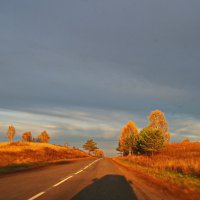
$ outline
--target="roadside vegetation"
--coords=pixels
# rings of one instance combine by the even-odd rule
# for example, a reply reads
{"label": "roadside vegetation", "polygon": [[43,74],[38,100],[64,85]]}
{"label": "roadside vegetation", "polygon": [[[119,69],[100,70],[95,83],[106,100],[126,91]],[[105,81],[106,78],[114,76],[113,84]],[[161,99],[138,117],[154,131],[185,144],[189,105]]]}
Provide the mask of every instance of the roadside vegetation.
{"label": "roadside vegetation", "polygon": [[130,161],[142,166],[149,167],[154,169],[163,170],[179,173],[183,174],[184,175],[190,175],[195,176],[200,178],[200,142],[183,142],[185,141],[178,143],[169,144],[165,147],[161,153],[156,154],[152,156],[139,155],[134,155],[127,158]]}
{"label": "roadside vegetation", "polygon": [[138,128],[134,122],[130,121],[122,128],[121,134],[119,138],[119,146],[116,148],[118,149],[120,156],[113,159],[120,164],[142,172],[160,179],[166,180],[170,183],[183,187],[187,189],[200,189],[200,142],[191,142],[186,137],[182,142],[169,144],[170,138],[170,134],[168,131],[168,124],[163,112],[155,109],[148,117],[150,123],[144,128],[139,132]]}
{"label": "roadside vegetation", "polygon": [[149,125],[148,125],[139,132],[139,130],[135,123],[132,121],[128,121],[128,123],[122,128],[120,137],[119,138],[119,144],[116,150],[119,151],[122,156],[124,156],[138,154],[152,155],[159,152],[169,143],[170,139],[170,134],[168,131],[168,123],[165,117],[164,113],[159,110],[154,110],[156,111],[152,111],[148,117],[149,121],[150,121]]}
{"label": "roadside vegetation", "polygon": [[89,140],[83,145],[84,149],[88,151],[88,153],[83,151],[76,147],[69,147],[66,143],[62,146],[63,145],[50,144],[50,134],[46,131],[41,132],[38,136],[33,136],[31,132],[26,132],[22,133],[21,137],[21,141],[13,142],[16,134],[16,130],[14,126],[10,125],[8,129],[6,134],[9,142],[0,142],[0,173],[6,173],[16,171],[20,171],[26,169],[53,164],[62,163],[84,159],[90,158],[94,156],[97,157],[103,157],[103,151],[98,148],[96,143],[91,139]]}
{"label": "roadside vegetation", "polygon": [[46,162],[47,165],[47,162],[68,161],[72,159],[77,159],[91,157],[86,153],[77,148],[72,148],[45,143],[21,142],[12,142],[14,143],[2,142],[4,143],[0,143],[0,172],[2,171],[6,171],[6,169],[13,169],[23,166],[25,167],[42,165]]}

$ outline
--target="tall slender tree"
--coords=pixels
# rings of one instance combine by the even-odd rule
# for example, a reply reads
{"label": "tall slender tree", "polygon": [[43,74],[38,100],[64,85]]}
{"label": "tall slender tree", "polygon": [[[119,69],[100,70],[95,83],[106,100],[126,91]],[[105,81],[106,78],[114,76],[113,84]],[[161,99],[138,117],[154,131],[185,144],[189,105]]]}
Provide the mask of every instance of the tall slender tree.
{"label": "tall slender tree", "polygon": [[15,127],[11,125],[11,126],[8,127],[7,136],[10,142],[12,142],[15,134],[16,134],[16,132]]}

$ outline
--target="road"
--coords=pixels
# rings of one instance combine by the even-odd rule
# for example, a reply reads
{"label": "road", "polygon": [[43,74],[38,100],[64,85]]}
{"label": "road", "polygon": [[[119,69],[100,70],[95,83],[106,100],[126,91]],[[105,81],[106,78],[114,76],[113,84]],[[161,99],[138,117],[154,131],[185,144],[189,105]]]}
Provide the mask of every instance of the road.
{"label": "road", "polygon": [[75,200],[123,200],[150,199],[154,200],[159,199],[175,199],[162,191],[154,190],[146,185],[145,181],[143,182],[138,181],[134,176],[130,175],[131,173],[112,162],[110,158],[103,158],[101,159],[84,160],[67,164],[52,166],[24,172],[7,175],[0,178],[0,200],[32,200],[36,199],[41,200],[66,200],[70,199]]}

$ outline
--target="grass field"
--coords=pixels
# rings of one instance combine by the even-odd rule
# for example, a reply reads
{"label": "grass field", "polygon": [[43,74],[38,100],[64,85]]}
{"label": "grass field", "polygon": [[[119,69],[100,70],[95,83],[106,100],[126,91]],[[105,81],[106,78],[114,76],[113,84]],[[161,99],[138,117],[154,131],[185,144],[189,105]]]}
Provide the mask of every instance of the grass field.
{"label": "grass field", "polygon": [[4,143],[0,143],[0,167],[2,167],[20,164],[22,164],[20,165],[34,163],[43,162],[56,161],[70,159],[89,157],[90,156],[86,153],[78,149],[70,148],[65,147],[56,145],[43,143],[21,142],[12,142],[14,143],[2,142]]}
{"label": "grass field", "polygon": [[176,143],[167,145],[165,149],[160,153],[156,154],[152,156],[142,155],[136,155],[124,157],[117,157],[113,159],[122,164],[144,172],[150,175],[156,176],[160,178],[166,179],[166,180],[171,182],[176,183],[187,188],[193,188],[200,189],[200,142],[184,142],[180,143]]}

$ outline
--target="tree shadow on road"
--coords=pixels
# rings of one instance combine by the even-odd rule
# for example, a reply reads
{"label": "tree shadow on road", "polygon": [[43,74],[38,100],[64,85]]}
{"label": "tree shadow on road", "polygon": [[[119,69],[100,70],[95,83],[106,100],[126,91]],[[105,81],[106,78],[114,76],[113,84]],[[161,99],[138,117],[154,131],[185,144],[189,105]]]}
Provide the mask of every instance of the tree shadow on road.
{"label": "tree shadow on road", "polygon": [[137,200],[136,196],[133,191],[130,185],[131,183],[128,182],[123,176],[119,175],[107,175],[99,179],[93,179],[94,183],[93,183],[85,188],[73,197],[72,200]]}

